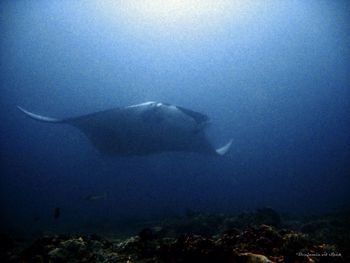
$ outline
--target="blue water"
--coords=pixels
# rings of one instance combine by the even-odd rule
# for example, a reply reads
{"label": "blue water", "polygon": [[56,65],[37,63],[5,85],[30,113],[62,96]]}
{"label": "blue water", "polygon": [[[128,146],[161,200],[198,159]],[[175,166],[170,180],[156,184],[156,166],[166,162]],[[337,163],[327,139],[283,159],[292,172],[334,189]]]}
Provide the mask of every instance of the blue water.
{"label": "blue water", "polygon": [[[23,233],[108,227],[122,220],[144,220],[181,214],[188,210],[219,213],[228,213],[251,210],[262,207],[271,207],[279,211],[295,213],[317,213],[344,209],[349,206],[350,144],[350,18],[350,4],[346,1],[242,1],[241,6],[225,0],[217,7],[202,12],[200,1],[186,13],[186,6],[179,10],[145,12],[135,3],[104,1],[2,1],[0,5],[1,50],[0,143],[1,171],[0,182],[1,230]],[[182,106],[208,115],[213,122],[206,133],[213,144],[219,146],[233,138],[232,148],[228,154],[218,158],[193,153],[164,153],[138,157],[102,157],[78,130],[66,125],[54,125],[32,121],[17,110],[16,105],[20,105],[31,111],[50,116],[64,118],[149,101],[160,101]],[[100,195],[105,193],[108,198],[94,201],[85,200],[88,195]],[[59,219],[53,219],[53,210],[56,206],[62,211]]]}

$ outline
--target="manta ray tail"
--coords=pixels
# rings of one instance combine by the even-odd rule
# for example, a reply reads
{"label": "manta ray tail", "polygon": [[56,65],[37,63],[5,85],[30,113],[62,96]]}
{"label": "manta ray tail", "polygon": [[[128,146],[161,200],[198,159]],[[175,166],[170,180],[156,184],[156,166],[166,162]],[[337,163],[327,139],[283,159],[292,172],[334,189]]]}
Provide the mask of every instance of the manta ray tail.
{"label": "manta ray tail", "polygon": [[226,154],[230,148],[233,141],[232,138],[228,143],[221,147],[217,149],[216,148],[216,152],[217,154],[222,156]]}
{"label": "manta ray tail", "polygon": [[53,118],[40,115],[30,112],[19,106],[16,107],[25,114],[33,119],[44,122],[55,123],[61,123],[65,121],[61,119],[59,119]]}

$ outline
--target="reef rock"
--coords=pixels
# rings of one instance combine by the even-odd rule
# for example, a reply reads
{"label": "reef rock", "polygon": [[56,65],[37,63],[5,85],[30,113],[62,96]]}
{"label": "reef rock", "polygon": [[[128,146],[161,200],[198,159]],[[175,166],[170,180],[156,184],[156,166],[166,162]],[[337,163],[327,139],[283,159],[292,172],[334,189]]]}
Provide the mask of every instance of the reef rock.
{"label": "reef rock", "polygon": [[267,256],[257,254],[249,253],[243,253],[239,255],[240,259],[240,262],[251,263],[271,263],[273,262],[266,257]]}

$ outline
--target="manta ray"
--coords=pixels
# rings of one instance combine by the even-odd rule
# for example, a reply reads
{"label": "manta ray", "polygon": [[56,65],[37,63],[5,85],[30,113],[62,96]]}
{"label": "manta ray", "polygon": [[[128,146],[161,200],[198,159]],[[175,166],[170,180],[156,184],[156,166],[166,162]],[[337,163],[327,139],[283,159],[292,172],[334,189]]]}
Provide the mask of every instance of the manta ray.
{"label": "manta ray", "polygon": [[224,155],[229,149],[232,143],[232,140],[222,147],[215,149],[209,141],[205,134],[205,128],[209,122],[208,116],[192,110],[170,104],[152,101],[121,108],[115,108],[72,118],[58,119],[40,115],[30,112],[19,106],[17,108],[30,117],[41,122],[67,124],[75,127],[85,134],[90,141],[101,154],[108,155],[144,155],[170,151],[185,152],[192,152],[216,155]]}

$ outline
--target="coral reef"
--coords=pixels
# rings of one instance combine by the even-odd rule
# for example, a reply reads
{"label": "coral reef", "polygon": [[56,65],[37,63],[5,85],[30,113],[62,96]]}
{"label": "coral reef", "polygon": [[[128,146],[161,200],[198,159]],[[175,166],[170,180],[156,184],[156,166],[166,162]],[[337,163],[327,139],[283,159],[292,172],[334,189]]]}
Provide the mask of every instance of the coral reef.
{"label": "coral reef", "polygon": [[0,262],[48,262],[52,263],[69,262],[99,262],[103,263],[112,262],[144,263],[149,262],[161,263],[166,262],[228,262],[232,263],[305,262],[349,262],[349,227],[347,219],[339,216],[313,219],[308,221],[301,221],[292,223],[295,229],[285,228],[291,224],[285,224],[277,212],[270,209],[261,209],[253,213],[247,213],[233,216],[215,215],[209,215],[198,213],[191,213],[184,217],[170,220],[163,224],[152,228],[144,228],[135,236],[122,240],[109,240],[97,235],[57,235],[41,237],[23,247],[6,235],[0,235],[1,247]]}

